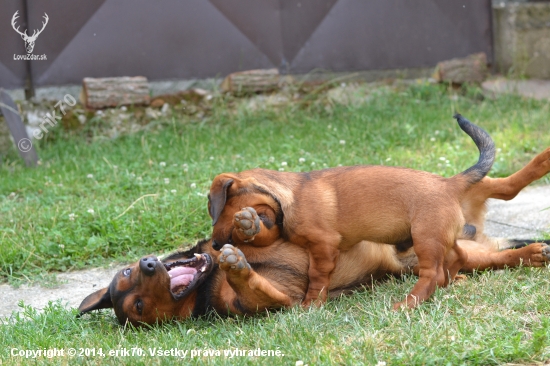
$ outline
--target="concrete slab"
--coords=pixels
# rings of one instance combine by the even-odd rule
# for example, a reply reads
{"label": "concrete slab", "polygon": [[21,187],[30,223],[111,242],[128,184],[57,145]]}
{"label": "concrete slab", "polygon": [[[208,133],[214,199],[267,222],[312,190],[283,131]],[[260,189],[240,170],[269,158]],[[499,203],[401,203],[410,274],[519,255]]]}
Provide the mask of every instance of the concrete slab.
{"label": "concrete slab", "polygon": [[106,269],[95,268],[87,270],[57,274],[57,278],[61,284],[52,288],[47,288],[35,285],[31,286],[25,285],[15,288],[7,284],[0,285],[0,302],[2,305],[0,308],[0,319],[8,317],[14,312],[19,312],[23,309],[18,306],[19,302],[23,301],[25,305],[29,305],[39,310],[43,310],[47,306],[50,301],[59,301],[68,308],[77,308],[85,297],[95,291],[108,286],[111,280],[114,276],[121,266],[117,265]]}
{"label": "concrete slab", "polygon": [[526,97],[542,100],[550,100],[550,80],[538,80],[534,79],[528,80],[513,80],[502,78],[497,78],[499,79],[488,80],[482,83],[482,89],[486,92],[492,95],[501,94],[517,94]]}
{"label": "concrete slab", "polygon": [[496,200],[489,200],[486,221],[485,232],[492,237],[500,237],[512,239],[535,239],[540,238],[541,234],[550,232],[550,186],[535,186],[526,188],[512,200],[508,201]]}

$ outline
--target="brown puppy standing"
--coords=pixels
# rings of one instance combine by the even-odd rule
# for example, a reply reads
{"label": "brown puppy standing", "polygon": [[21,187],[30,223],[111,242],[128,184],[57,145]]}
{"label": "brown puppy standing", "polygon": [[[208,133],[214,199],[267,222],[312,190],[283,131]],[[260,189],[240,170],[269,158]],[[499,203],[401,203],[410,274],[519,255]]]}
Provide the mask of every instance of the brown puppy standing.
{"label": "brown puppy standing", "polygon": [[[218,248],[232,239],[232,230],[228,231],[228,222],[233,222],[235,213],[245,206],[249,206],[252,193],[258,201],[256,206],[265,206],[268,213],[278,205],[281,209],[281,217],[275,219],[276,224],[280,225],[284,239],[307,249],[310,258],[309,285],[303,304],[307,306],[314,300],[325,302],[330,281],[340,250],[347,250],[363,240],[392,244],[401,247],[413,246],[418,259],[417,271],[419,280],[404,301],[394,305],[395,309],[404,306],[413,307],[425,300],[435,291],[436,286],[444,287],[452,280],[467,260],[467,254],[455,243],[465,224],[461,209],[460,200],[472,185],[483,179],[490,169],[494,161],[495,151],[494,143],[486,132],[456,113],[458,124],[474,141],[480,152],[479,160],[474,166],[451,178],[444,178],[430,173],[402,168],[379,166],[364,166],[342,167],[302,173],[280,172],[262,169],[255,169],[238,173],[226,173],[218,175],[213,181],[209,196],[209,212],[213,220],[213,245]],[[261,208],[258,213],[263,222],[274,222],[264,218]],[[245,197],[247,204],[242,206],[239,197]],[[265,241],[258,241],[259,246]]]}

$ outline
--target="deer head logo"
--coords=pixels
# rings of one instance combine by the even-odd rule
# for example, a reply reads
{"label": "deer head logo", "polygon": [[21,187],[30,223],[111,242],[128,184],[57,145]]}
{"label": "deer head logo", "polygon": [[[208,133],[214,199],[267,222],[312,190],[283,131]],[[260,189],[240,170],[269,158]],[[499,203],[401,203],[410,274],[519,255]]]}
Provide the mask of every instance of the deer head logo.
{"label": "deer head logo", "polygon": [[32,53],[35,43],[37,38],[47,25],[49,19],[46,13],[43,17],[45,21],[41,23],[43,24],[42,29],[38,31],[34,29],[32,36],[27,36],[27,29],[23,32],[19,31],[19,25],[16,29],[16,20],[19,16],[18,15],[18,11],[16,11],[12,18],[11,24],[14,30],[19,34],[20,34],[25,43],[25,46],[27,53]]}

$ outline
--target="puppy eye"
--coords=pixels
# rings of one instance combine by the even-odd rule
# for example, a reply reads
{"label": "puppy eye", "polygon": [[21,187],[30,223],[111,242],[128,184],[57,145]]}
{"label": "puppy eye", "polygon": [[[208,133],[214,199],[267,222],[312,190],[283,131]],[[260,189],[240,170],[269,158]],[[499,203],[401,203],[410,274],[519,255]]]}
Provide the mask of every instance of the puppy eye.
{"label": "puppy eye", "polygon": [[139,315],[142,315],[143,309],[143,303],[141,299],[139,299],[135,302],[135,306],[137,311]]}
{"label": "puppy eye", "polygon": [[131,274],[131,268],[128,268],[123,270],[123,275],[127,277]]}

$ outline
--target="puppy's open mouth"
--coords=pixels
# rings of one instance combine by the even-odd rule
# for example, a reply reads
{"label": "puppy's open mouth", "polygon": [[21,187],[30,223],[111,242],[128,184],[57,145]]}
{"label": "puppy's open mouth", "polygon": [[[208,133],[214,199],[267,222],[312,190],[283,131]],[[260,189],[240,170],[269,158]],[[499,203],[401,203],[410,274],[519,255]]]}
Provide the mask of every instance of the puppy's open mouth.
{"label": "puppy's open mouth", "polygon": [[176,261],[164,264],[165,269],[170,277],[170,289],[176,300],[182,299],[183,298],[207,278],[213,267],[213,262],[211,257],[207,254],[203,253],[204,254],[195,254],[195,257],[189,259]]}

